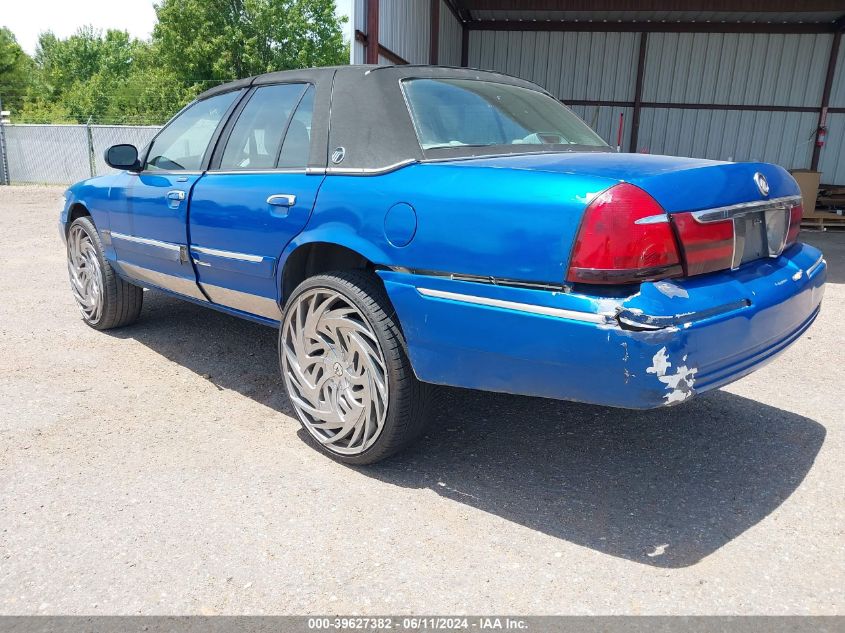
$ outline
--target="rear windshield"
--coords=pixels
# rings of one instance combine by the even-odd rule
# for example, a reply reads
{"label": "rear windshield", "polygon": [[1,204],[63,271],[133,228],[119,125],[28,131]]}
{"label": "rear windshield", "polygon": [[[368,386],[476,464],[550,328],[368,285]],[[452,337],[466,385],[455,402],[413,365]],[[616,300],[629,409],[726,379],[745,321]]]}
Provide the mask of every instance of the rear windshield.
{"label": "rear windshield", "polygon": [[[403,81],[403,87],[420,144],[424,151],[431,150],[507,146],[510,151],[521,149],[528,151],[539,149],[558,151],[565,149],[607,148],[606,143],[570,110],[553,98],[541,92],[516,86],[486,81],[458,79],[412,79]],[[542,148],[536,146],[554,146]]]}

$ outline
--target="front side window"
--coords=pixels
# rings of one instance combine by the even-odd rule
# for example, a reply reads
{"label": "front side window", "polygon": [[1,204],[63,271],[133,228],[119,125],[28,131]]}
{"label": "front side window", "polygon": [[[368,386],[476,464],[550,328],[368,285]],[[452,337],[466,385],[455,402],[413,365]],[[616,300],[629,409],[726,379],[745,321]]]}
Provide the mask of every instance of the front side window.
{"label": "front side window", "polygon": [[178,171],[182,170],[195,171],[200,170],[209,143],[219,123],[239,93],[233,91],[196,102],[169,123],[154,140],[148,153],[145,169],[152,171]]}
{"label": "front side window", "polygon": [[516,86],[487,81],[456,79],[410,79],[402,83],[420,144],[423,150],[436,150],[465,147],[522,146],[558,146],[545,148],[551,150],[579,148],[607,148],[606,143],[570,110],[553,98],[541,92]]}
{"label": "front side window", "polygon": [[226,144],[221,160],[220,170],[256,169],[269,169],[274,167],[281,150],[282,139],[287,128],[289,137],[294,123],[288,124],[294,109],[301,100],[308,86],[304,84],[282,84],[258,88],[241,113]]}

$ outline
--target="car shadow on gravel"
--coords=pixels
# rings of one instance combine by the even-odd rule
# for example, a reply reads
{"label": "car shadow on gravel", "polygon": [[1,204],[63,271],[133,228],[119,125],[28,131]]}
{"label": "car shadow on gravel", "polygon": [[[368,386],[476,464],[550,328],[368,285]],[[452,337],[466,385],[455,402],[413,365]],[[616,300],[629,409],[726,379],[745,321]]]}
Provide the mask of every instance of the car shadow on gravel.
{"label": "car shadow on gravel", "polygon": [[[442,496],[561,539],[614,556],[657,567],[676,568],[695,564],[762,520],[786,500],[806,476],[825,439],[825,428],[811,419],[723,391],[704,395],[676,408],[639,412],[494,393],[440,388],[428,433],[412,448],[380,464],[353,470],[391,485],[433,490]],[[277,370],[276,331],[154,292],[147,292],[141,320],[135,325],[110,332],[115,337],[135,339],[165,357],[201,375],[221,389],[234,390],[284,414],[293,416]]]}
{"label": "car shadow on gravel", "polygon": [[457,389],[442,389],[435,417],[426,437],[409,451],[375,467],[358,469],[365,474],[396,485],[429,488],[441,495],[539,531],[611,555],[657,567],[677,568],[693,565],[762,520],[787,499],[805,477],[825,439],[825,428],[813,420],[723,391],[706,394],[677,407],[652,411],[630,411],[582,404]]}

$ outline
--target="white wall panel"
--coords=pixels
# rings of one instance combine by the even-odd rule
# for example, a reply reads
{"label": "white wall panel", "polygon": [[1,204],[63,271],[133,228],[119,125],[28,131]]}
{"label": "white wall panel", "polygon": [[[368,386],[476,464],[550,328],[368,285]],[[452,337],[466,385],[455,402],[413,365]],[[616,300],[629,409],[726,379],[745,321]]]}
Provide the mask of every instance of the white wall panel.
{"label": "white wall panel", "polygon": [[828,58],[833,35],[828,34],[787,35],[775,34],[705,34],[651,33],[648,38],[643,94],[643,101],[664,102],[796,106],[819,106],[822,94]]}
{"label": "white wall panel", "polygon": [[561,99],[632,100],[635,82],[639,35],[631,33],[578,33],[515,31],[505,32],[471,31],[469,45],[469,66],[498,71],[536,82]]}
{"label": "white wall panel", "polygon": [[462,25],[455,17],[443,0],[440,0],[440,10],[438,60],[439,65],[454,66],[460,66],[461,61],[462,39]]}
{"label": "white wall panel", "polygon": [[651,108],[642,110],[639,137],[638,150],[650,153],[676,155],[720,160],[773,162],[788,168],[807,168],[812,154],[813,141],[809,138],[816,125],[817,114],[811,113],[690,109]]}
{"label": "white wall panel", "polygon": [[821,182],[828,184],[840,184],[845,185],[845,113],[828,114],[828,132],[825,147],[821,150],[819,167],[822,172]]}
{"label": "white wall panel", "polygon": [[412,64],[425,64],[429,63],[430,25],[431,9],[429,0],[379,0],[379,40],[381,44]]}
{"label": "white wall panel", "polygon": [[[829,34],[649,33],[642,98],[644,102],[757,106],[819,107],[833,35]],[[538,83],[565,101],[633,101],[640,37],[639,33],[506,31],[469,31],[469,66],[507,73]],[[665,108],[642,108],[637,150],[727,160],[757,160],[773,162],[788,168],[807,168],[810,164],[817,113]],[[381,0],[382,43],[412,63],[428,63],[429,0]],[[845,113],[830,114],[827,144],[821,155],[822,181],[845,184]],[[632,108],[594,105],[572,108],[609,143],[615,146],[619,112],[625,113],[624,148],[629,149]],[[460,65],[461,25],[441,2],[440,64]],[[845,45],[841,47],[829,105],[835,108],[845,108]],[[356,6],[363,10],[364,0],[355,0]]]}
{"label": "white wall panel", "polygon": [[354,31],[358,30],[366,34],[366,5],[365,0],[353,0],[351,21],[353,29],[351,36],[351,64],[362,64],[366,63],[365,50],[363,43],[356,41]]}
{"label": "white wall panel", "polygon": [[831,93],[830,102],[830,107],[845,107],[845,42],[841,42],[840,45],[832,89]]}

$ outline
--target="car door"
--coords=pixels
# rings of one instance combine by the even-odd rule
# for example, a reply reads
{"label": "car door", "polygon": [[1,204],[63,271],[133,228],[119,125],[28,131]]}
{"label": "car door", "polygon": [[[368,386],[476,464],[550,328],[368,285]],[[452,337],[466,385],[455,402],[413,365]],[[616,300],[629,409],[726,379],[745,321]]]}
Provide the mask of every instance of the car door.
{"label": "car door", "polygon": [[279,290],[275,275],[277,261],[286,244],[306,226],[324,175],[322,170],[310,175],[307,169],[314,135],[312,127],[316,90],[313,84],[302,82],[255,86],[234,115],[216,150],[211,169],[195,184],[190,211],[190,254],[196,267],[199,285],[213,303],[275,321],[280,319]]}
{"label": "car door", "polygon": [[241,92],[231,91],[193,103],[172,120],[153,140],[147,152],[142,171],[128,184],[126,212],[112,218],[110,235],[119,265],[127,276],[148,284],[202,300],[206,299],[196,285],[196,277],[187,252],[187,220],[189,200],[192,188],[201,176],[209,149]]}

